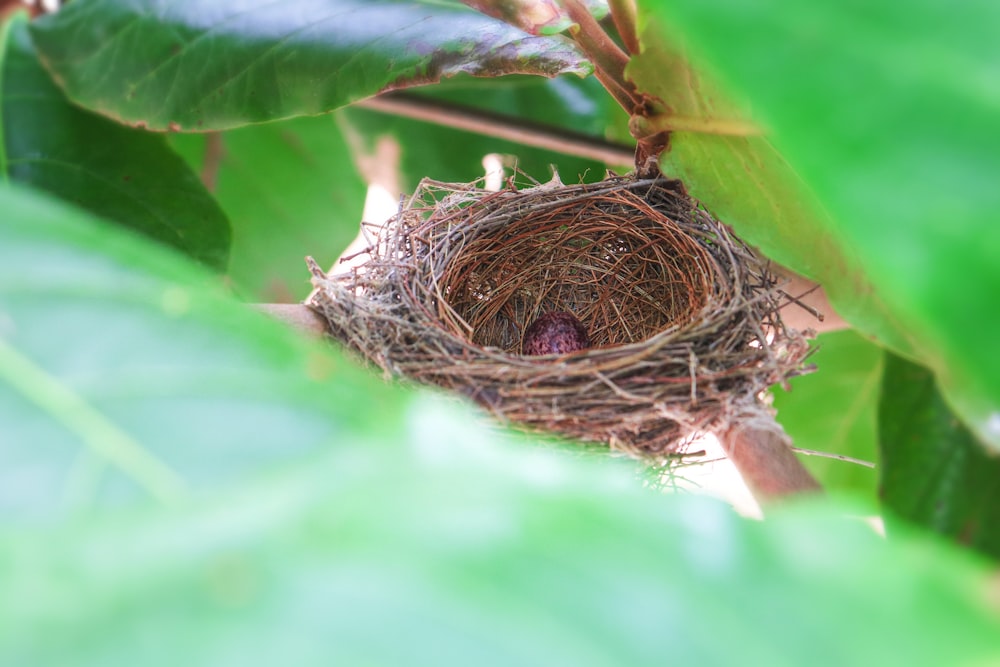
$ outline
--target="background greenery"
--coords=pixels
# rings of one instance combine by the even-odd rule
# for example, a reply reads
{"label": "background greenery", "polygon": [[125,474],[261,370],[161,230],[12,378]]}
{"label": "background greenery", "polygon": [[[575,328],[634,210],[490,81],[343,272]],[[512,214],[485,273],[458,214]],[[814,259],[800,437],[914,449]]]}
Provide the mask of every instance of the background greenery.
{"label": "background greenery", "polygon": [[[995,295],[1000,293],[995,106],[990,8],[944,13],[932,5],[815,7],[789,0],[638,3],[642,53],[627,70],[640,89],[673,103],[672,113],[711,121],[752,120],[769,131],[765,138],[676,132],[661,165],[771,258],[821,282],[857,330],[822,335],[814,359],[820,370],[775,393],[779,418],[800,446],[878,461],[878,472],[833,461],[806,461],[838,499],[773,511],[765,523],[746,522],[712,500],[642,490],[631,467],[599,455],[576,455],[496,431],[469,408],[430,392],[387,385],[335,348],[306,340],[253,312],[240,301],[301,298],[308,288],[302,255],[331,262],[356,231],[365,192],[357,158],[384,135],[400,143],[404,189],[421,177],[471,181],[485,152],[512,154],[539,179],[553,163],[566,181],[600,178],[604,166],[344,105],[387,89],[426,83],[420,94],[603,136],[620,133],[625,117],[587,74],[591,67],[564,37],[527,34],[452,2],[236,2],[76,0],[54,16],[5,22],[0,60],[0,422],[0,629],[2,664],[205,664],[329,663],[626,664],[988,664],[999,659],[1000,604],[989,558],[1000,556],[995,447],[1000,357],[991,351]],[[885,542],[850,515],[873,511],[878,492],[889,523]],[[155,134],[140,128],[219,131],[211,134]]]}

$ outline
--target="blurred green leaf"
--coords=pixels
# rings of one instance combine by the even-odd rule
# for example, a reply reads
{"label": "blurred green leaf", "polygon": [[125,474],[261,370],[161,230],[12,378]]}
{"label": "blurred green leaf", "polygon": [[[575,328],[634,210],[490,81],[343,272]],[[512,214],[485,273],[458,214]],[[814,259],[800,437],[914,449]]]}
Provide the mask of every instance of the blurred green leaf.
{"label": "blurred green leaf", "polygon": [[882,464],[881,491],[885,506],[901,517],[951,537],[960,543],[974,547],[995,558],[1000,558],[1000,458],[989,455],[951,412],[938,391],[932,374],[925,368],[890,354],[887,359],[879,407],[879,435]]}
{"label": "blurred green leaf", "polygon": [[[195,491],[221,488],[245,472],[303,456],[320,445],[356,440],[367,411],[385,412],[378,424],[390,425],[399,394],[382,391],[382,383],[339,356],[298,344],[278,326],[203,287],[212,279],[108,226],[94,224],[83,214],[7,189],[0,191],[0,381],[0,423],[4,423],[0,462],[0,505],[5,516],[27,520],[135,500],[143,488],[162,498],[184,485]],[[366,434],[379,432],[373,423],[363,429]]]}
{"label": "blurred green leaf", "polygon": [[266,302],[300,301],[311,291],[303,256],[312,255],[324,266],[329,266],[358,232],[365,195],[365,184],[358,174],[340,129],[331,114],[238,129],[214,135],[172,135],[169,143],[209,179],[215,196],[233,224],[233,242],[228,275],[240,292]]}
{"label": "blurred green leaf", "polygon": [[711,62],[731,89],[745,94],[766,126],[773,129],[775,145],[814,190],[833,218],[838,245],[855,253],[899,331],[906,332],[918,359],[933,369],[950,404],[982,440],[1000,449],[1000,355],[988,353],[1000,323],[1000,311],[988,307],[1000,292],[1000,190],[995,186],[1000,167],[1000,134],[996,130],[1000,103],[995,80],[1000,61],[993,28],[1000,19],[1000,5],[985,3],[959,10],[925,0],[903,4],[818,4],[773,0],[749,4],[732,0],[645,2],[644,11],[685,35],[697,62]]}
{"label": "blurred green leaf", "polygon": [[384,91],[430,83],[462,73],[486,77],[523,73],[553,76],[562,73],[588,74],[591,68],[569,41],[559,37],[535,37],[453,2],[381,0],[299,0],[277,3],[242,0],[220,3],[186,0],[165,4],[156,0],[96,0],[70,4],[58,13],[33,22],[33,36],[48,66],[74,101],[124,122],[161,130],[169,128],[187,131],[226,129],[251,123],[326,112]]}
{"label": "blurred green leaf", "polygon": [[[831,234],[832,223],[811,191],[766,137],[755,135],[747,120],[748,114],[708,71],[696,71],[682,54],[683,36],[667,28],[662,14],[651,9],[643,13],[642,52],[631,60],[626,73],[640,89],[662,101],[663,113],[678,119],[682,128],[693,123],[703,125],[704,131],[679,130],[671,134],[669,149],[661,155],[661,171],[684,182],[691,194],[772,260],[822,284],[837,311],[858,327],[903,351],[911,348],[905,330],[900,330],[876,294],[856,257]],[[750,134],[726,134],[744,128]]]}
{"label": "blurred green leaf", "polygon": [[19,16],[0,29],[8,32],[0,56],[0,115],[2,122],[0,165],[4,178],[39,188],[178,249],[193,258],[217,269],[225,268],[229,250],[230,232],[227,218],[184,162],[168,148],[164,138],[123,127],[70,105],[39,63],[28,35],[27,21]]}
{"label": "blurred green leaf", "polygon": [[[15,665],[173,665],[180,654],[189,665],[340,664],[618,665],[662,664],[665,654],[678,663],[706,665],[983,664],[999,658],[1000,611],[988,596],[988,571],[958,554],[904,535],[887,545],[860,523],[836,516],[832,508],[802,507],[763,523],[741,520],[727,507],[706,499],[658,496],[641,490],[622,470],[546,450],[519,448],[483,427],[458,405],[385,385],[326,347],[308,343],[204,286],[206,277],[175,257],[36,195],[0,187],[0,335],[0,410],[4,427],[0,537],[0,663]],[[112,474],[94,424],[174,471],[185,486],[167,505],[107,506],[129,502],[127,483],[142,482],[143,476]],[[720,629],[739,641],[718,641]]]}
{"label": "blurred green leaf", "polygon": [[[877,446],[877,402],[883,363],[883,350],[851,330],[820,334],[815,343],[817,350],[808,360],[817,366],[817,372],[791,379],[791,391],[774,389],[774,402],[778,419],[797,447],[876,462]],[[857,495],[865,500],[873,500],[876,496],[877,472],[861,465],[815,456],[800,456],[802,461],[828,491],[846,491]]]}

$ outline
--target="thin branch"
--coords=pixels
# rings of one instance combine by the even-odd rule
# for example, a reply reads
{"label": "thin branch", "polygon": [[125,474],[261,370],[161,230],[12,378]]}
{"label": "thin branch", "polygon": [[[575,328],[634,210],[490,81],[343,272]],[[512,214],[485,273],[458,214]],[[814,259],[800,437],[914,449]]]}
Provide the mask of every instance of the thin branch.
{"label": "thin branch", "polygon": [[781,317],[786,326],[801,331],[811,329],[819,333],[845,329],[850,327],[833,309],[822,287],[816,283],[783,269],[779,269],[778,274],[787,281],[781,285],[781,291],[793,296],[781,309]]}
{"label": "thin branch", "polygon": [[[615,87],[628,94],[628,105],[622,105],[630,115],[636,113],[643,105],[643,100],[632,85],[625,79],[624,71],[630,57],[608,36],[580,0],[562,0],[563,7],[578,27],[570,29],[570,34],[584,53],[591,61],[599,73],[603,74],[602,83],[607,79],[613,82]],[[615,91],[609,90],[614,96]]]}
{"label": "thin branch", "polygon": [[634,158],[634,147],[608,141],[584,134],[508,116],[461,106],[404,93],[393,93],[367,99],[356,105],[364,108],[495,137],[526,145],[621,166],[631,165]]}
{"label": "thin branch", "polygon": [[621,85],[608,75],[600,70],[595,70],[594,75],[602,85],[621,107],[631,113],[634,111],[636,103],[631,90]]}
{"label": "thin branch", "polygon": [[875,463],[868,461],[844,455],[795,447],[791,447],[793,452],[804,455],[837,460],[858,465],[872,469],[876,468]]}
{"label": "thin branch", "polygon": [[633,55],[639,53],[640,47],[636,26],[637,22],[637,11],[635,0],[609,0],[609,6],[613,22],[628,52]]}
{"label": "thin branch", "polygon": [[759,503],[764,504],[793,496],[819,493],[823,489],[796,457],[785,434],[777,423],[762,411],[750,409],[733,420],[729,427],[717,435],[725,452],[739,472]]}
{"label": "thin branch", "polygon": [[212,132],[207,134],[206,138],[204,160],[200,177],[203,184],[208,191],[214,193],[216,188],[219,169],[225,153],[221,132]]}

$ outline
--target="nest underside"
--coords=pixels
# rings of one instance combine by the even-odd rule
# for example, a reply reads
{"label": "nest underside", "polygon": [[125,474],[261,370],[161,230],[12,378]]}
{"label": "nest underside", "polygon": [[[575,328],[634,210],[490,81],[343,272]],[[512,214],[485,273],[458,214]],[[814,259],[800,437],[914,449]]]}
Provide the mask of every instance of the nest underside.
{"label": "nest underside", "polygon": [[[316,290],[308,303],[329,321],[331,333],[391,375],[440,386],[473,399],[503,420],[642,455],[671,455],[691,433],[715,429],[739,407],[798,370],[808,347],[802,335],[785,329],[778,314],[781,298],[764,264],[738,239],[686,196],[678,181],[623,178],[572,186],[553,184],[488,193],[474,186],[425,181],[403,209],[379,233],[360,265],[327,273],[311,264]],[[541,314],[560,311],[574,314],[587,328],[592,348],[566,355],[526,356],[520,353],[524,329]]]}

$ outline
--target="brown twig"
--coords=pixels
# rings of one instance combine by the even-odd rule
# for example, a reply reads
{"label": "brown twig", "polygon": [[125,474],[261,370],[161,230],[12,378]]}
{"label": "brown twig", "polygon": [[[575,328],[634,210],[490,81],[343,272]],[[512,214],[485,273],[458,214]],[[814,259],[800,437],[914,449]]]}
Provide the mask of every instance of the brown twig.
{"label": "brown twig", "polygon": [[371,98],[356,105],[373,110],[499,138],[529,146],[604,162],[610,165],[626,166],[633,162],[634,147],[608,141],[581,133],[486,111],[465,107],[405,93],[393,93]]}
{"label": "brown twig", "polygon": [[791,296],[782,307],[781,314],[786,326],[800,330],[812,329],[817,332],[840,330],[850,327],[833,309],[820,285],[782,269],[777,273],[788,282],[781,282],[781,291]]}
{"label": "brown twig", "polygon": [[752,407],[730,422],[730,426],[718,435],[724,451],[737,469],[758,502],[764,504],[797,495],[814,494],[822,491],[821,486],[805,468],[791,449],[789,440],[779,425],[759,408]]}
{"label": "brown twig", "polygon": [[633,55],[639,53],[640,47],[636,28],[637,20],[637,11],[635,0],[608,0],[612,20],[628,52]]}
{"label": "brown twig", "polygon": [[225,154],[225,149],[221,133],[217,132],[213,132],[206,135],[204,159],[200,179],[207,190],[214,193],[216,188],[219,169],[223,158]]}
{"label": "brown twig", "polygon": [[626,80],[624,71],[630,57],[608,35],[579,0],[562,0],[563,7],[577,25],[569,32],[585,55],[590,59],[604,85],[629,114],[635,114],[643,105],[643,100],[633,85]]}

